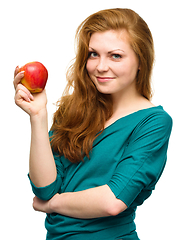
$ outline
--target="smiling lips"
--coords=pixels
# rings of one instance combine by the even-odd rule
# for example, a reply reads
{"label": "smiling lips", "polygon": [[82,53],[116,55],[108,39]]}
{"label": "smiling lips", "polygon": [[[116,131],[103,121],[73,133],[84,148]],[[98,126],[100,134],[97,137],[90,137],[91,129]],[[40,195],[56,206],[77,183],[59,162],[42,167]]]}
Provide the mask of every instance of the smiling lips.
{"label": "smiling lips", "polygon": [[115,78],[109,77],[102,77],[96,76],[96,77],[98,81],[104,83],[102,82],[107,82]]}

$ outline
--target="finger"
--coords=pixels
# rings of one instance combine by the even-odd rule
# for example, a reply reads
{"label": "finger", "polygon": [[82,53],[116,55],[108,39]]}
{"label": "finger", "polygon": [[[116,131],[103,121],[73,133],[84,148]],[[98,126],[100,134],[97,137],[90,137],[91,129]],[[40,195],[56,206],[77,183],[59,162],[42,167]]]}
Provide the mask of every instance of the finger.
{"label": "finger", "polygon": [[19,70],[19,66],[18,65],[15,69],[14,74],[14,79],[15,77],[19,72],[20,68]]}
{"label": "finger", "polygon": [[25,92],[29,99],[33,101],[34,99],[33,95],[32,95],[28,89],[23,85],[19,83],[16,88],[16,93],[20,90],[24,92]]}
{"label": "finger", "polygon": [[30,98],[28,96],[23,90],[19,89],[16,94],[15,97],[15,103],[20,106],[20,105],[23,101],[30,102]]}
{"label": "finger", "polygon": [[15,90],[16,89],[18,84],[19,84],[24,76],[24,71],[22,71],[18,73],[17,74],[14,79],[13,83],[14,85]]}

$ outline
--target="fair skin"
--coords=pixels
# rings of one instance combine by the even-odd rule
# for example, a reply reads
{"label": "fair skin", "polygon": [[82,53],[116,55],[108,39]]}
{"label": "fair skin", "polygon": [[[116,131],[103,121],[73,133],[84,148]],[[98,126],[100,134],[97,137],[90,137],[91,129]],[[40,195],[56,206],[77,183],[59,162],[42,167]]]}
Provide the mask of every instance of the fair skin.
{"label": "fair skin", "polygon": [[118,119],[141,109],[153,107],[154,105],[149,101],[138,93],[136,87],[136,77],[137,73],[140,69],[139,61],[129,42],[129,37],[126,30],[117,31],[111,30],[102,33],[98,32],[93,34],[90,40],[89,47],[89,58],[87,64],[87,68],[89,75],[94,83],[97,89],[101,92],[105,94],[111,94],[113,101],[113,117],[106,122],[106,127]]}
{"label": "fair skin", "polygon": [[[87,63],[87,70],[98,91],[107,94],[111,94],[113,101],[113,115],[106,123],[106,127],[118,119],[138,110],[151,107],[154,105],[141,96],[137,91],[135,85],[137,71],[141,69],[140,68],[138,60],[134,52],[131,48],[125,31],[118,32],[116,31],[107,31],[103,33],[94,33],[91,37],[89,47],[89,57]],[[48,134],[47,111],[46,106],[47,100],[45,90],[41,93],[32,95],[20,82],[24,74],[19,72],[17,67],[15,73],[14,86],[16,91],[15,98],[16,104],[30,115],[31,129],[31,143],[29,165],[29,174],[32,181],[37,187],[44,187],[55,181],[57,175],[56,168],[49,140]],[[111,190],[107,185],[97,187],[78,192],[57,194],[53,198],[48,201],[43,201],[35,197],[33,201],[34,210],[49,213],[55,212],[71,217],[84,219],[117,215],[125,210],[127,207],[121,200],[117,199]]]}

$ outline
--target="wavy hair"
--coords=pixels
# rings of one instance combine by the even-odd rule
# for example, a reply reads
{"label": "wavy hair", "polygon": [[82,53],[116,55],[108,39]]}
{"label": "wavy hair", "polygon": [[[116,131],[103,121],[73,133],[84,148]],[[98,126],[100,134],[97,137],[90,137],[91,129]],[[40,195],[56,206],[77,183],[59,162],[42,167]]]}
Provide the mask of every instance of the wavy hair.
{"label": "wavy hair", "polygon": [[[95,138],[101,133],[104,128],[105,123],[112,115],[113,104],[110,95],[106,95],[99,92],[89,77],[86,67],[89,51],[89,42],[92,34],[96,32],[103,32],[109,30],[120,30],[125,29],[128,33],[131,46],[139,60],[140,66],[140,70],[137,75],[136,86],[139,93],[146,98],[150,100],[152,95],[151,84],[151,77],[154,60],[154,53],[153,38],[146,22],[136,13],[132,10],[128,9],[113,9],[103,10],[91,15],[81,23],[76,32],[76,57],[74,62],[67,71],[67,80],[68,82],[64,92],[57,104],[58,108],[54,115],[51,130],[53,131],[53,135],[51,139],[51,143],[53,150],[66,158],[73,163],[76,163],[83,160],[85,154],[88,158]],[[70,94],[71,89],[74,91]]]}

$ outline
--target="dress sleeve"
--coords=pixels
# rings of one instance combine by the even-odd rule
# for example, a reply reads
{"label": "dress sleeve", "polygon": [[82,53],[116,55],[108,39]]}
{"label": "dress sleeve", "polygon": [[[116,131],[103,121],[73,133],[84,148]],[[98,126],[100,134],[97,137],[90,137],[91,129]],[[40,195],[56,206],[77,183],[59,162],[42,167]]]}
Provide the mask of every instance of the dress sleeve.
{"label": "dress sleeve", "polygon": [[[64,167],[60,160],[60,159],[59,155],[53,153],[55,162],[56,163],[57,173],[57,177],[55,181],[49,185],[44,187],[36,187],[31,180],[29,176],[29,173],[28,175],[31,185],[33,193],[39,198],[42,200],[47,200],[51,199],[54,195],[60,191],[61,186],[64,174]],[[52,136],[52,132],[49,132],[49,137],[51,137]]]}
{"label": "dress sleeve", "polygon": [[167,113],[163,111],[162,113],[153,115],[148,117],[140,122],[131,135],[130,139],[121,159],[120,159],[118,164],[112,177],[108,184],[108,185],[117,198],[123,201],[128,207],[137,199],[138,205],[142,204],[145,199],[150,195],[162,173],[166,162],[167,156],[167,151],[169,139],[172,127],[172,119]]}

